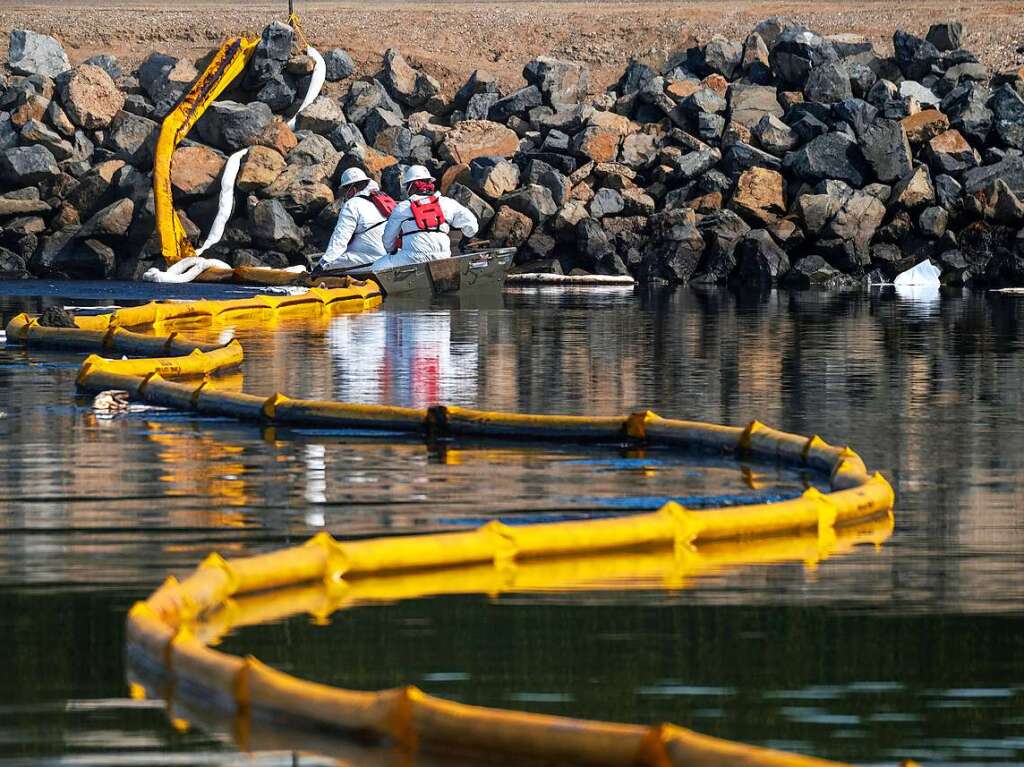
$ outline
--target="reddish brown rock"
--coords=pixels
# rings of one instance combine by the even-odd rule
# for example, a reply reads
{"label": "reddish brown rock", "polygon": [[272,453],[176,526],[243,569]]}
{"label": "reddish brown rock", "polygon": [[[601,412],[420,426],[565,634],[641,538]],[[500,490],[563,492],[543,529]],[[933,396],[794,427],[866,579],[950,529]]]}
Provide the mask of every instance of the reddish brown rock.
{"label": "reddish brown rock", "polygon": [[743,172],[737,181],[732,200],[732,208],[751,223],[767,225],[773,223],[781,216],[786,215],[783,176],[775,171],[760,167],[753,167]]}
{"label": "reddish brown rock", "polygon": [[622,134],[617,130],[605,127],[591,126],[580,132],[574,137],[572,146],[575,152],[597,163],[614,161],[617,156]]}
{"label": "reddish brown rock", "polygon": [[502,205],[497,211],[491,223],[490,239],[496,246],[517,247],[525,242],[529,237],[533,228],[533,223],[528,216],[513,209],[506,205]]}
{"label": "reddish brown rock", "polygon": [[74,69],[60,80],[60,94],[64,109],[71,121],[78,126],[88,130],[102,129],[110,125],[113,118],[124,106],[125,96],[115,84],[107,72],[96,66],[84,64]]}
{"label": "reddish brown rock", "polygon": [[286,163],[283,157],[274,149],[264,146],[256,146],[251,148],[241,164],[236,182],[237,187],[243,191],[250,192],[265,188],[272,184],[285,169]]}
{"label": "reddish brown rock", "polygon": [[917,112],[906,117],[901,122],[911,144],[921,144],[942,133],[949,129],[949,120],[943,113],[933,109],[928,109]]}
{"label": "reddish brown rock", "polygon": [[176,148],[172,156],[171,167],[171,183],[174,191],[185,197],[200,197],[209,195],[217,190],[219,178],[224,168],[225,160],[222,156],[210,149],[202,146]]}

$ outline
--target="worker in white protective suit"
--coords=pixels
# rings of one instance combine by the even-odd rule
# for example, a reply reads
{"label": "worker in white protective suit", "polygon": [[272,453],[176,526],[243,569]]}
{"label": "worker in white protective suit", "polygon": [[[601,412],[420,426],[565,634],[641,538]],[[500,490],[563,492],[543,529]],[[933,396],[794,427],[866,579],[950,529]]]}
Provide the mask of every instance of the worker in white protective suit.
{"label": "worker in white protective suit", "polygon": [[384,228],[383,243],[389,255],[374,264],[374,270],[444,259],[451,257],[451,244],[448,234],[452,228],[459,229],[465,237],[473,237],[478,231],[478,221],[473,213],[455,200],[440,194],[436,189],[436,182],[427,169],[420,165],[412,165],[403,173],[402,182],[408,196],[407,200],[397,203]]}
{"label": "worker in white protective suit", "polygon": [[345,199],[327,248],[317,267],[317,271],[338,270],[370,265],[386,255],[383,243],[384,228],[389,215],[395,207],[395,201],[380,191],[378,185],[359,168],[349,168],[341,175],[340,192]]}

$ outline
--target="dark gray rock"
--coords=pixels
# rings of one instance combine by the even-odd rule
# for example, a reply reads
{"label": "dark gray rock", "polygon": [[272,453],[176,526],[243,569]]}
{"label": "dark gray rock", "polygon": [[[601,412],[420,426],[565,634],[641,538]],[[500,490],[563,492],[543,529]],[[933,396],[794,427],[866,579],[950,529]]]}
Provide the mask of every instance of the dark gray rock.
{"label": "dark gray rock", "polygon": [[948,212],[940,206],[931,206],[924,209],[921,213],[918,220],[918,227],[922,234],[937,239],[945,233],[948,225],[949,217]]}
{"label": "dark gray rock", "polygon": [[559,130],[550,130],[545,137],[541,147],[541,152],[567,153],[570,149],[570,136]]}
{"label": "dark gray rock", "polygon": [[303,233],[280,201],[275,199],[259,201],[250,211],[250,219],[254,243],[266,248],[286,253],[297,253],[303,246]]}
{"label": "dark gray rock", "polygon": [[989,104],[994,116],[993,126],[997,135],[1006,146],[1018,149],[1024,149],[1024,99],[1008,84],[1004,84],[994,92]]}
{"label": "dark gray rock", "polygon": [[396,49],[391,48],[385,52],[382,69],[379,77],[380,81],[395,100],[413,109],[421,108],[440,93],[440,85],[431,77],[412,68]]}
{"label": "dark gray rock", "polygon": [[714,36],[707,44],[704,49],[704,64],[710,72],[720,74],[728,80],[732,80],[736,74],[740,66],[743,54],[743,48],[741,44],[730,41],[720,36]]}
{"label": "dark gray rock", "polygon": [[513,116],[525,116],[530,109],[539,106],[543,103],[543,95],[537,86],[530,85],[513,92],[494,103],[489,112],[489,119],[496,122],[505,123]]}
{"label": "dark gray rock", "polygon": [[347,96],[344,107],[344,113],[350,122],[361,125],[371,110],[379,107],[402,116],[402,111],[398,104],[392,99],[383,85],[376,78],[366,81],[357,81],[353,83]]}
{"label": "dark gray rock", "polygon": [[936,195],[936,199],[939,205],[948,210],[954,210],[959,206],[962,189],[961,184],[954,178],[946,174],[940,174],[935,177],[934,184]]}
{"label": "dark gray rock", "polygon": [[777,283],[790,269],[788,256],[775,242],[766,230],[756,229],[745,234],[736,245],[734,253],[737,262],[736,279],[741,285],[762,287]]}
{"label": "dark gray rock", "polygon": [[568,108],[578,104],[587,94],[589,83],[589,75],[586,67],[581,64],[545,56],[540,56],[531,61],[524,67],[523,76],[527,83],[538,88],[545,102],[557,110]]}
{"label": "dark gray rock", "polygon": [[696,127],[696,131],[698,136],[702,141],[710,143],[716,142],[721,139],[726,126],[726,121],[720,114],[703,113],[697,114]]}
{"label": "dark gray rock", "polygon": [[499,94],[497,79],[493,74],[485,70],[478,69],[473,72],[468,79],[460,88],[453,99],[453,107],[458,110],[464,111],[472,97],[483,93]]}
{"label": "dark gray rock", "polygon": [[384,130],[391,127],[403,127],[404,121],[401,116],[393,112],[377,107],[368,113],[362,124],[362,133],[366,141],[371,144],[375,142],[379,133]]}
{"label": "dark gray rock", "polygon": [[700,274],[693,281],[709,284],[726,282],[736,268],[735,248],[740,239],[750,231],[749,225],[732,210],[723,209],[703,216],[697,225],[706,245],[703,260],[699,270]]}
{"label": "dark gray rock", "polygon": [[40,145],[9,148],[0,153],[0,179],[9,190],[54,180],[61,174],[52,152]]}
{"label": "dark gray rock", "polygon": [[855,98],[866,99],[868,94],[878,79],[876,73],[869,65],[856,62],[846,63],[846,69],[849,76],[851,90]]}
{"label": "dark gray rock", "polygon": [[103,70],[115,81],[119,80],[123,75],[118,59],[114,56],[109,54],[97,54],[86,59],[82,64],[96,66]]}
{"label": "dark gray rock", "polygon": [[849,75],[842,63],[838,62],[825,62],[810,71],[804,87],[805,98],[809,101],[828,104],[850,99],[853,95]]}
{"label": "dark gray rock", "polygon": [[676,208],[656,214],[649,219],[650,247],[645,255],[641,278],[648,281],[658,279],[682,283],[689,281],[699,267],[704,251],[704,241],[696,225],[696,217],[692,209]]}
{"label": "dark gray rock", "polygon": [[900,30],[893,35],[894,58],[904,76],[910,80],[919,80],[939,70],[938,66],[942,60],[941,53],[932,43]]}
{"label": "dark gray rock", "polygon": [[786,168],[800,177],[810,181],[825,179],[836,179],[845,181],[858,188],[864,185],[867,175],[867,167],[862,153],[856,141],[844,134],[831,132],[814,139],[799,150],[786,155]]}
{"label": "dark gray rock", "polygon": [[726,111],[726,100],[714,90],[708,87],[703,87],[679,103],[677,108],[694,119],[699,113],[720,113]]}
{"label": "dark gray rock", "polygon": [[678,180],[688,181],[696,178],[717,164],[722,158],[721,152],[717,149],[708,148],[691,152],[676,159],[674,163],[673,176]]}
{"label": "dark gray rock", "polygon": [[788,124],[798,140],[798,143],[807,143],[820,136],[826,135],[829,131],[828,124],[811,114],[804,114]]}
{"label": "dark gray rock", "polygon": [[327,52],[324,56],[326,68],[326,79],[330,82],[337,82],[348,78],[355,74],[356,68],[355,64],[351,57],[347,52],[340,48],[334,48]]}
{"label": "dark gray rock", "polygon": [[12,29],[9,35],[8,65],[14,73],[29,75],[42,75],[50,78],[54,78],[71,68],[68,58],[59,42],[52,37],[23,29]]}
{"label": "dark gray rock", "polygon": [[955,128],[976,145],[983,145],[987,142],[994,118],[993,112],[988,108],[987,103],[991,94],[988,89],[974,82],[966,82],[957,86],[945,96],[941,104],[941,111],[949,117],[951,127]]}
{"label": "dark gray rock", "polygon": [[462,184],[455,183],[450,186],[447,195],[468,208],[479,220],[481,232],[486,229],[494,215],[494,208],[470,189]]}
{"label": "dark gray rock", "polygon": [[938,51],[952,51],[961,47],[963,36],[963,26],[961,22],[957,21],[951,21],[934,24],[930,27],[926,36],[926,40],[934,46]]}
{"label": "dark gray rock", "polygon": [[788,88],[802,91],[813,68],[818,67],[826,63],[837,61],[838,56],[831,42],[801,26],[790,26],[781,32],[771,50],[769,58],[772,68],[782,85]]}
{"label": "dark gray rock", "polygon": [[54,131],[39,120],[29,120],[22,128],[20,134],[23,145],[40,145],[49,150],[58,162],[68,159],[73,155],[73,148],[71,143],[62,138]]}
{"label": "dark gray rock", "polygon": [[499,94],[495,92],[486,92],[473,95],[466,104],[464,118],[468,120],[485,120],[487,119],[491,109],[500,98]]}
{"label": "dark gray rock", "polygon": [[595,219],[600,219],[606,216],[616,215],[624,210],[625,204],[622,196],[617,190],[606,188],[602,188],[597,191],[590,203],[589,208],[591,216]]}
{"label": "dark gray rock", "polygon": [[264,103],[274,111],[279,112],[283,111],[289,107],[296,98],[296,90],[287,79],[282,76],[275,76],[262,84],[256,94],[256,100]]}
{"label": "dark gray rock", "polygon": [[200,137],[207,143],[232,152],[250,146],[253,142],[272,122],[274,115],[270,107],[260,102],[253,102],[246,104],[230,101],[221,101],[213,103],[196,125],[196,129]]}
{"label": "dark gray rock", "polygon": [[831,290],[850,287],[854,284],[852,279],[833,267],[823,258],[819,255],[814,254],[802,258],[795,262],[783,280],[784,284],[790,287],[800,289],[808,289],[813,288]]}
{"label": "dark gray rock", "polygon": [[558,209],[549,190],[545,187],[536,184],[532,184],[503,195],[498,202],[502,205],[507,205],[514,210],[527,216],[536,224],[545,221],[556,213]]}
{"label": "dark gray rock", "polygon": [[621,95],[631,95],[643,90],[650,81],[657,77],[657,72],[647,65],[631,59],[623,74],[615,85],[614,90]]}
{"label": "dark gray rock", "polygon": [[874,123],[878,115],[878,109],[869,103],[859,98],[851,98],[832,104],[832,113],[835,120],[843,122],[852,128],[855,136],[860,139],[866,129]]}
{"label": "dark gray rock", "polygon": [[332,131],[328,137],[334,147],[340,151],[346,152],[351,151],[356,147],[365,146],[366,142],[358,126],[347,122],[339,125]]}
{"label": "dark gray rock", "polygon": [[891,183],[901,179],[912,170],[912,154],[905,130],[900,122],[885,119],[875,121],[862,132],[859,143],[863,154],[874,175],[882,182]]}
{"label": "dark gray rock", "polygon": [[5,150],[18,145],[19,134],[11,122],[9,113],[5,112],[0,112],[0,150]]}
{"label": "dark gray rock", "polygon": [[777,157],[743,142],[735,142],[726,146],[722,153],[722,168],[731,178],[736,178],[744,171],[754,167],[762,167],[777,171],[782,170],[782,161]]}

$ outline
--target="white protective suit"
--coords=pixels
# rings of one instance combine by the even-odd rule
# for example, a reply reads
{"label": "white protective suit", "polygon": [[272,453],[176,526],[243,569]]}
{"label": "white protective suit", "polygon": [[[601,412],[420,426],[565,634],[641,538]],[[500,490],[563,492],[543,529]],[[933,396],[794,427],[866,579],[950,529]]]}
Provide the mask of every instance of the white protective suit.
{"label": "white protective suit", "polygon": [[369,198],[370,193],[379,190],[379,186],[371,180],[366,188],[345,202],[340,211],[337,223],[325,252],[320,262],[320,268],[325,270],[349,268],[371,264],[387,254],[382,241],[386,218]]}
{"label": "white protective suit", "polygon": [[[444,259],[451,257],[451,244],[448,233],[452,228],[460,229],[465,237],[472,237],[478,232],[478,221],[471,211],[453,199],[440,194],[440,204],[446,223],[441,226],[439,231],[420,231],[415,223],[409,200],[399,202],[391,214],[384,229],[383,240],[384,246],[389,252],[396,247],[399,236],[401,236],[401,247],[397,252],[387,256],[374,264],[374,270]],[[413,195],[412,199],[419,201],[427,199],[434,195]]]}

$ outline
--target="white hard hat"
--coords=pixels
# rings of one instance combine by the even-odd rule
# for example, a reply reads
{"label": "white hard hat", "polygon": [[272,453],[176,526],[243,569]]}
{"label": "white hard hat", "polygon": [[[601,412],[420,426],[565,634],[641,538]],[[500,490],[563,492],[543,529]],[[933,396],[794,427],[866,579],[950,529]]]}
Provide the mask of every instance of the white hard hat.
{"label": "white hard hat", "polygon": [[340,186],[343,187],[370,180],[363,170],[357,167],[353,167],[344,171],[340,179]]}
{"label": "white hard hat", "polygon": [[406,186],[414,181],[423,180],[433,181],[435,180],[426,167],[419,165],[410,165],[404,172],[402,178],[402,185]]}

